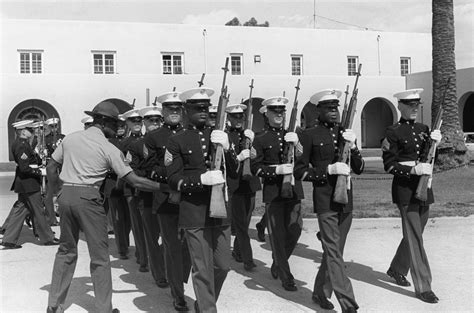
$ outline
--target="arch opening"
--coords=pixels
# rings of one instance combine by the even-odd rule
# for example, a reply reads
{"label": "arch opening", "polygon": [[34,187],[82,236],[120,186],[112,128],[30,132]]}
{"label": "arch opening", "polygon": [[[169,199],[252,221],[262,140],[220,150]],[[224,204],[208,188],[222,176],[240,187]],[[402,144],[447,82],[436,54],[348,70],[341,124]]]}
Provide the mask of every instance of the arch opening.
{"label": "arch opening", "polygon": [[386,128],[394,123],[397,115],[395,109],[391,103],[391,102],[383,98],[373,98],[367,102],[362,111],[361,118],[361,144],[362,148],[379,148],[384,136]]}
{"label": "arch opening", "polygon": [[460,118],[461,125],[463,132],[474,132],[474,92],[470,92],[462,96],[459,102],[459,104],[462,109],[461,111],[460,109],[461,120]]}

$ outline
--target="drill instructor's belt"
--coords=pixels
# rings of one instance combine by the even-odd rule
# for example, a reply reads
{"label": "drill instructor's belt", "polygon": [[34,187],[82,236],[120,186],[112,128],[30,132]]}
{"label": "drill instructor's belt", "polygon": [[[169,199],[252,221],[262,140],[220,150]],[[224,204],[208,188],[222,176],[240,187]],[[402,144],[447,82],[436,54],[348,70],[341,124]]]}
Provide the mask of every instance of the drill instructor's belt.
{"label": "drill instructor's belt", "polygon": [[99,185],[89,184],[85,184],[69,183],[63,183],[63,186],[79,187],[92,188],[96,189],[100,189],[100,187]]}
{"label": "drill instructor's belt", "polygon": [[416,166],[417,162],[418,161],[402,161],[404,162],[399,162],[399,164],[407,166]]}

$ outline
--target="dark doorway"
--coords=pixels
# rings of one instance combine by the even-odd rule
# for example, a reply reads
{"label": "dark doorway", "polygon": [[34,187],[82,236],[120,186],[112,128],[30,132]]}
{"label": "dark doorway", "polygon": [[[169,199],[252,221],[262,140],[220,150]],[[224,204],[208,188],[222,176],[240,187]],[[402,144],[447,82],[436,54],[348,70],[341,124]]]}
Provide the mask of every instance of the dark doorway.
{"label": "dark doorway", "polygon": [[463,107],[462,116],[462,126],[463,132],[474,132],[474,92],[471,92],[467,97],[467,98],[464,103]]}
{"label": "dark doorway", "polygon": [[[265,124],[264,115],[259,112],[259,110],[261,107],[264,99],[256,97],[252,97],[252,113],[253,117],[252,122],[252,129],[255,133],[259,133],[262,132],[265,128]],[[249,99],[248,99],[243,102],[243,104],[248,105]]]}
{"label": "dark doorway", "polygon": [[[43,121],[53,117],[57,117],[61,119],[56,109],[52,105],[45,101],[38,99],[29,99],[21,102],[14,107],[10,114],[8,118],[8,140],[10,147],[15,139],[15,130],[11,125],[16,121],[24,119],[29,119],[37,121]],[[13,161],[13,156],[10,150],[9,153],[9,160]],[[61,134],[61,121],[59,124],[59,131]]]}
{"label": "dark doorway", "polygon": [[305,128],[309,128],[314,127],[317,121],[318,115],[316,107],[316,105],[308,101],[302,109],[300,117],[301,123],[300,127]]}
{"label": "dark doorway", "polygon": [[372,98],[364,107],[361,116],[361,139],[363,148],[380,148],[382,139],[383,139],[386,128],[394,123],[395,121],[391,103],[387,100],[383,98]]}

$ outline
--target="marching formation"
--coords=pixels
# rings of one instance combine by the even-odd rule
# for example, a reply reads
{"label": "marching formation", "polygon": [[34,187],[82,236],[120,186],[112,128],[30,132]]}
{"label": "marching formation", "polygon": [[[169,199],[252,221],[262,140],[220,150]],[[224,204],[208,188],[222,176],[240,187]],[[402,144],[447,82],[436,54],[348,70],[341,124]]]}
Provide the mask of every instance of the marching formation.
{"label": "marching formation", "polygon": [[[227,63],[218,104],[210,103],[214,90],[203,85],[203,76],[198,87],[180,93],[174,90],[156,98],[153,106],[132,109],[120,115],[114,103],[104,101],[95,106],[82,121],[84,129],[65,136],[57,133],[58,118],[41,122],[41,126],[50,125],[49,135],[35,134],[35,120],[16,121],[17,138],[11,148],[17,167],[12,188],[19,196],[2,228],[4,249],[22,248],[17,243],[24,220],[29,215],[35,233],[45,245],[59,244],[54,263],[47,312],[61,312],[74,274],[79,236],[82,231],[90,253],[90,269],[97,312],[120,312],[112,307],[112,281],[107,233],[113,232],[119,259],[129,259],[130,231],[135,242],[135,258],[140,272],[150,272],[158,288],[170,288],[170,304],[177,312],[190,310],[184,294],[184,284],[191,278],[196,297],[193,307],[196,312],[217,312],[217,302],[233,258],[248,272],[256,269],[249,234],[249,227],[257,192],[262,191],[265,213],[257,228],[260,240],[265,240],[264,230],[268,231],[273,261],[269,273],[288,293],[297,291],[290,260],[303,228],[301,200],[312,196],[314,211],[317,215],[323,256],[314,284],[312,300],[324,309],[334,309],[330,300],[333,291],[343,312],[357,312],[359,307],[344,265],[344,247],[351,226],[354,188],[350,173],[362,174],[365,164],[357,145],[356,134],[351,130],[357,99],[359,71],[350,102],[344,104],[341,117],[339,111],[341,91],[336,89],[319,90],[309,99],[319,114],[310,128],[296,127],[299,80],[288,126],[285,122],[290,100],[282,95],[265,99],[259,111],[265,121],[265,129],[257,133],[252,132],[252,80],[247,105],[240,103],[230,104],[226,83]],[[433,197],[431,186],[433,150],[442,137],[440,131],[416,122],[422,89],[414,89],[396,93],[401,120],[387,129],[382,144],[384,169],[393,175],[392,194],[402,219],[403,238],[387,272],[399,285],[410,286],[406,276],[410,270],[416,296],[423,301],[436,304],[438,299],[431,289],[431,273],[423,243],[423,234]],[[57,225],[56,211],[59,215],[60,239],[55,239],[51,227]],[[313,193],[304,195],[302,181],[312,182]]]}

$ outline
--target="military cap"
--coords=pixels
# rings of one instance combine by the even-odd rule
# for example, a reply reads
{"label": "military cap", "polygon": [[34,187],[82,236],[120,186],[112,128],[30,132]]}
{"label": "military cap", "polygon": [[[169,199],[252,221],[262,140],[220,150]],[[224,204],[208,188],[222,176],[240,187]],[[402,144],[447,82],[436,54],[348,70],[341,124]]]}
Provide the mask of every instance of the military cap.
{"label": "military cap", "polygon": [[280,97],[273,97],[265,99],[262,103],[262,107],[259,110],[262,114],[267,112],[269,108],[273,108],[280,107],[286,108],[287,103],[288,105],[289,100],[288,98],[279,96]]}
{"label": "military cap", "polygon": [[394,94],[394,98],[395,96],[399,102],[406,104],[419,104],[421,97],[421,93],[425,90],[421,88],[417,88],[415,89],[411,89],[400,92]]}
{"label": "military cap", "polygon": [[150,106],[143,108],[139,109],[139,115],[144,118],[152,116],[162,116],[161,108],[156,106]]}
{"label": "military cap", "polygon": [[94,122],[93,121],[93,118],[91,116],[87,116],[81,119],[81,123],[85,124],[90,123]]}
{"label": "military cap", "polygon": [[342,95],[342,91],[337,89],[326,89],[320,91],[316,93],[312,96],[310,98],[310,102],[315,105],[317,106],[332,105],[339,106],[339,99]]}
{"label": "military cap", "polygon": [[32,120],[22,120],[11,124],[16,129],[21,130],[19,129],[31,128],[33,127],[34,121]]}
{"label": "military cap", "polygon": [[92,111],[83,111],[87,114],[93,117],[96,116],[100,116],[107,117],[113,119],[118,120],[119,112],[117,108],[112,102],[108,101],[102,101],[94,107]]}
{"label": "military cap", "polygon": [[129,118],[140,117],[142,116],[139,113],[139,109],[136,109],[134,108],[119,115],[119,119],[125,120]]}
{"label": "military cap", "polygon": [[164,94],[163,94],[158,97],[157,98],[157,102],[161,103],[162,105],[175,104],[182,104],[183,101],[180,98],[180,93],[178,92],[169,92]]}
{"label": "military cap", "polygon": [[194,107],[203,107],[210,106],[210,97],[214,94],[214,90],[210,88],[202,87],[198,87],[200,88],[195,88],[185,91],[180,94],[180,99],[184,102],[187,107],[191,106]]}
{"label": "military cap", "polygon": [[56,118],[50,118],[45,121],[46,126],[47,125],[51,125],[58,124],[59,122],[59,118],[55,117]]}
{"label": "military cap", "polygon": [[226,111],[228,114],[239,113],[244,113],[244,112],[247,108],[247,106],[243,104],[230,104],[232,105],[227,105],[226,110]]}

